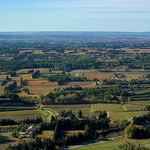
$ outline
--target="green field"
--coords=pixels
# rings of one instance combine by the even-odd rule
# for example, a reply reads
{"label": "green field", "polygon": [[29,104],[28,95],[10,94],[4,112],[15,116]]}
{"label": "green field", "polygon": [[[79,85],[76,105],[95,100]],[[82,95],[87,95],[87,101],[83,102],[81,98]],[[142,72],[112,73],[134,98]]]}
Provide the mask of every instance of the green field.
{"label": "green field", "polygon": [[[117,150],[118,145],[122,144],[126,142],[126,139],[118,139],[120,140],[109,141],[105,141],[98,143],[92,144],[88,144],[90,145],[74,148],[70,148],[73,150]],[[137,142],[144,146],[148,147],[149,149],[150,147],[150,139],[146,140],[135,140],[131,139],[133,140],[127,140],[127,141],[135,143],[137,143]]]}
{"label": "green field", "polygon": [[15,111],[28,110],[35,110],[37,108],[35,107],[23,107],[19,106],[21,107],[13,106],[0,106],[0,112],[7,111]]}
{"label": "green field", "polygon": [[119,120],[128,119],[128,120],[134,117],[134,116],[138,117],[136,116],[140,116],[147,113],[146,111],[134,111],[136,112],[133,111],[129,112],[131,111],[127,112],[118,112],[120,113],[116,112],[110,112],[109,115],[110,119],[117,120]]}
{"label": "green field", "polygon": [[150,105],[150,100],[146,101],[132,101],[127,104],[136,105],[143,106]]}
{"label": "green field", "polygon": [[75,115],[77,115],[79,110],[82,110],[82,114],[85,116],[86,116],[90,115],[91,111],[90,113],[91,105],[89,104],[81,104],[79,105],[44,105],[44,106],[53,110],[58,113],[60,113],[62,110],[69,111],[71,110]]}
{"label": "green field", "polygon": [[19,120],[27,118],[33,118],[38,116],[42,116],[41,112],[38,110],[22,110],[20,111],[14,111],[0,112],[0,119],[5,119],[3,118],[8,119],[10,119]]}
{"label": "green field", "polygon": [[126,105],[116,104],[91,104],[73,105],[44,105],[44,107],[49,108],[52,110],[54,110],[54,112],[59,114],[62,110],[69,111],[71,110],[76,116],[78,115],[78,111],[81,110],[84,117],[85,116],[89,116],[96,115],[98,118],[100,111],[105,111],[107,112],[110,119],[115,120],[119,120],[128,119],[128,120],[134,117],[135,116],[139,116],[147,113],[147,112],[142,110],[144,107],[135,103],[133,106],[131,101],[129,106],[127,103]]}

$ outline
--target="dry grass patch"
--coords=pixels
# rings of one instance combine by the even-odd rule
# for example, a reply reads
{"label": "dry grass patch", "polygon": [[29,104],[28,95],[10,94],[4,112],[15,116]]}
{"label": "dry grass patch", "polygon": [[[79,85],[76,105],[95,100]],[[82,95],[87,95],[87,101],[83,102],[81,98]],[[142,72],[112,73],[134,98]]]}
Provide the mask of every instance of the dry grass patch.
{"label": "dry grass patch", "polygon": [[51,140],[54,134],[54,131],[45,130],[47,131],[42,131],[42,134],[39,134],[38,137],[43,138],[51,138]]}

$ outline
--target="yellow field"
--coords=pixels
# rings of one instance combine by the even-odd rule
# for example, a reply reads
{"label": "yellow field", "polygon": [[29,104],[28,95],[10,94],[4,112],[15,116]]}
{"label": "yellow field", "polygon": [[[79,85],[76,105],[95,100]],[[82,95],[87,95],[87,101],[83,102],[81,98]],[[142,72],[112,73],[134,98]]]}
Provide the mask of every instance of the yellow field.
{"label": "yellow field", "polygon": [[42,131],[42,134],[39,134],[38,137],[43,138],[51,138],[51,140],[54,134],[54,131],[45,130],[47,131]]}
{"label": "yellow field", "polygon": [[[39,134],[38,137],[45,138],[51,138],[51,140],[54,134],[54,131],[46,130],[47,131],[42,131],[42,134]],[[73,131],[61,131],[61,136],[66,136],[69,135],[67,136],[75,134],[77,135],[79,133],[84,133],[84,130],[77,130]]]}
{"label": "yellow field", "polygon": [[98,80],[109,79],[111,77],[112,73],[97,73],[93,74],[85,74],[85,77],[87,77],[87,79],[93,80],[95,78],[100,79]]}

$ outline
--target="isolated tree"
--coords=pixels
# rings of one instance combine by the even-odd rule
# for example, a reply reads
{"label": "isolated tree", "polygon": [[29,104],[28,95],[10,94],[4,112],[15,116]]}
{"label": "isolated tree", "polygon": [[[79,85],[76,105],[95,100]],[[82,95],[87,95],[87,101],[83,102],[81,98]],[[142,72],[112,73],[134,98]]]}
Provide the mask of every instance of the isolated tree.
{"label": "isolated tree", "polygon": [[65,75],[66,71],[65,73],[65,70],[63,70],[62,75]]}
{"label": "isolated tree", "polygon": [[52,73],[52,68],[49,68],[49,73]]}
{"label": "isolated tree", "polygon": [[78,118],[82,118],[82,111],[80,109],[78,112]]}
{"label": "isolated tree", "polygon": [[6,75],[6,81],[10,80],[9,79],[8,75],[7,77]]}
{"label": "isolated tree", "polygon": [[54,130],[54,133],[52,141],[55,143],[56,143],[59,136],[59,127],[58,123],[57,123]]}
{"label": "isolated tree", "polygon": [[20,86],[24,85],[23,84],[23,79],[24,78],[20,77]]}
{"label": "isolated tree", "polygon": [[100,81],[96,78],[93,79],[93,80],[96,84],[97,85],[99,84],[96,82]]}

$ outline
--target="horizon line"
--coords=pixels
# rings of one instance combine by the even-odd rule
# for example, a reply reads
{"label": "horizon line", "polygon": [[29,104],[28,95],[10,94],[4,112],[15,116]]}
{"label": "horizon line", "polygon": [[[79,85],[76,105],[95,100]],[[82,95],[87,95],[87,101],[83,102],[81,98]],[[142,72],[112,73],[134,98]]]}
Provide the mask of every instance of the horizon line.
{"label": "horizon line", "polygon": [[109,31],[105,31],[97,30],[99,31],[93,30],[94,31],[90,30],[79,30],[75,31],[69,30],[70,31],[65,30],[63,31],[59,30],[61,31],[57,30],[55,31],[47,30],[43,31],[37,30],[33,30],[29,31],[31,30],[27,31],[29,30],[25,30],[23,31],[0,31],[0,33],[4,33],[15,32],[124,32],[133,33],[133,32],[135,33],[139,33],[150,32],[150,31],[113,31],[115,30]]}

